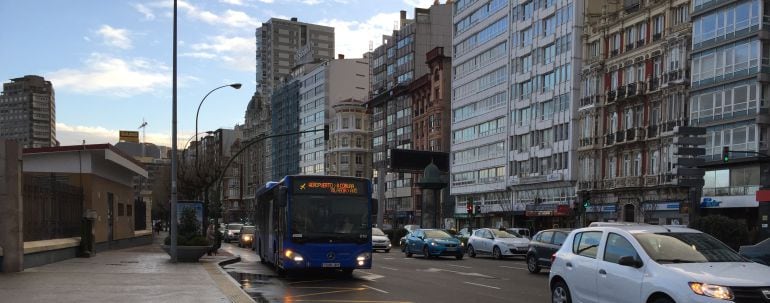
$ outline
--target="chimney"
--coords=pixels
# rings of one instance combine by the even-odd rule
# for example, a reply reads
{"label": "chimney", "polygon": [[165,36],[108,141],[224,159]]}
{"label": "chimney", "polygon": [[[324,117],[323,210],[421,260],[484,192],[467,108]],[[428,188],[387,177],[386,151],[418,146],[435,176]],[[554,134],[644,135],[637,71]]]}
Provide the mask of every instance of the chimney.
{"label": "chimney", "polygon": [[344,54],[338,54],[338,59],[344,59]]}
{"label": "chimney", "polygon": [[298,21],[297,17],[292,17],[290,20],[294,22],[297,22]]}

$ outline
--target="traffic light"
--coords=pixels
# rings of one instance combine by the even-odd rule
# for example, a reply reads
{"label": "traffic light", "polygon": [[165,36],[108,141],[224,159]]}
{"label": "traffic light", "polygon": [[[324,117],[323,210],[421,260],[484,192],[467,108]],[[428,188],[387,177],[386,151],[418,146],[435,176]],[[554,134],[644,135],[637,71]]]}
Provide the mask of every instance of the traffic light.
{"label": "traffic light", "polygon": [[466,201],[466,210],[468,214],[468,215],[472,215],[473,213],[473,207],[472,202],[468,201],[467,203]]}
{"label": "traffic light", "polygon": [[722,154],[723,162],[727,163],[729,160],[729,155],[730,151],[729,150],[729,146],[724,146],[722,152]]}
{"label": "traffic light", "polygon": [[583,207],[584,209],[588,209],[591,205],[590,199],[585,199],[583,203]]}
{"label": "traffic light", "polygon": [[481,210],[480,212],[480,205],[476,205],[475,208],[475,214],[480,214]]}

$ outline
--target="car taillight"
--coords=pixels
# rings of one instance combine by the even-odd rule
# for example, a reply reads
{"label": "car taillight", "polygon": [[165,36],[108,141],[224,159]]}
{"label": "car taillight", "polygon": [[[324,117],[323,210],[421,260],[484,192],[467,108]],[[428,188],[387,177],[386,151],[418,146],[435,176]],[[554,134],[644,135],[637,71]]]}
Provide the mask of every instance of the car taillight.
{"label": "car taillight", "polygon": [[553,255],[552,253],[551,260],[551,264],[554,264],[554,262],[556,258],[556,253],[554,253]]}

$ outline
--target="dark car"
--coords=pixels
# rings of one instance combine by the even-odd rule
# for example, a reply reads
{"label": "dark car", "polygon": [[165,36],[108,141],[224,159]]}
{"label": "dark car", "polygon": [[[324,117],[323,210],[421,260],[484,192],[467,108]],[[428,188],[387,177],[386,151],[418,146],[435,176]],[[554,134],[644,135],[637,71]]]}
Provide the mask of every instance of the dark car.
{"label": "dark car", "polygon": [[770,266],[770,239],[766,239],[754,245],[742,246],[739,249],[739,254],[755,262],[768,266]]}
{"label": "dark car", "polygon": [[539,273],[542,267],[550,268],[552,255],[557,252],[570,233],[571,229],[549,229],[538,232],[531,240],[529,246],[526,259],[529,272],[534,273]]}

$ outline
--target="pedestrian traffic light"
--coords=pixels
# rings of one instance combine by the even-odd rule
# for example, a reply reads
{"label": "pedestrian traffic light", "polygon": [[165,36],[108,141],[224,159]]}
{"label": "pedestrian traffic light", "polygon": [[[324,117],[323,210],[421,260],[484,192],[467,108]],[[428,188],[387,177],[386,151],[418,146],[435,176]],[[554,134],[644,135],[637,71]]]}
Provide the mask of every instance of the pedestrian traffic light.
{"label": "pedestrian traffic light", "polygon": [[473,213],[479,214],[481,212],[480,209],[480,205],[476,205],[475,208],[475,212]]}
{"label": "pedestrian traffic light", "polygon": [[473,207],[472,202],[468,201],[470,202],[466,202],[466,210],[469,215],[472,215],[473,213]]}
{"label": "pedestrian traffic light", "polygon": [[590,199],[585,199],[583,203],[583,207],[584,209],[588,209],[591,205]]}
{"label": "pedestrian traffic light", "polygon": [[723,162],[727,163],[729,160],[729,155],[730,151],[729,150],[729,146],[724,146],[722,152],[722,154]]}

